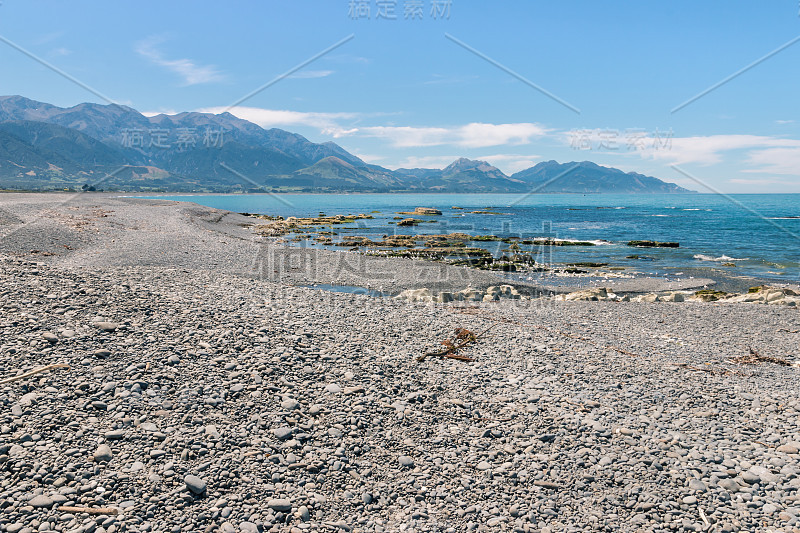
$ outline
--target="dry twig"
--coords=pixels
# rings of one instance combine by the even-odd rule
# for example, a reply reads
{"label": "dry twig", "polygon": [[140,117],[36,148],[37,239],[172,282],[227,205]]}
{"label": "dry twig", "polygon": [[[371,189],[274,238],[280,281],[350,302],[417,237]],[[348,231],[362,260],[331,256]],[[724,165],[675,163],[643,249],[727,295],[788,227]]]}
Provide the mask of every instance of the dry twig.
{"label": "dry twig", "polygon": [[735,357],[735,358],[729,360],[736,364],[746,364],[755,365],[763,362],[767,362],[784,366],[795,366],[794,364],[784,359],[770,356],[765,356],[760,354],[751,347],[748,347],[749,350],[749,354]]}
{"label": "dry twig", "polygon": [[475,359],[455,353],[458,350],[472,343],[478,342],[476,340],[497,325],[495,323],[477,335],[470,331],[464,328],[457,328],[453,339],[446,339],[440,343],[446,348],[440,351],[428,352],[416,358],[417,362],[422,362],[428,357],[436,357],[459,360],[466,362],[474,362]]}
{"label": "dry twig", "polygon": [[93,508],[89,507],[67,506],[60,506],[57,510],[70,513],[85,513],[95,515],[116,515],[120,512],[115,508]]}
{"label": "dry twig", "polygon": [[20,375],[7,378],[0,380],[0,385],[20,380],[25,379],[29,377],[43,372],[55,369],[62,368],[69,369],[69,365],[65,364],[52,364],[44,367],[39,368]]}
{"label": "dry twig", "polygon": [[724,369],[717,369],[710,366],[703,367],[699,367],[691,365],[687,363],[671,363],[675,366],[681,367],[690,370],[708,373],[714,375],[729,375],[734,373],[730,370]]}

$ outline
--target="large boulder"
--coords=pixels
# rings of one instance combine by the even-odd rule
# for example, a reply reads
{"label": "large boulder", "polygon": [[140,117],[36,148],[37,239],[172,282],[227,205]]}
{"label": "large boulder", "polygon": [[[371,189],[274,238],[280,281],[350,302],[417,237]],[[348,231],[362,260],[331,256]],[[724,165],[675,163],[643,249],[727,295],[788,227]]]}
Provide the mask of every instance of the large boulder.
{"label": "large boulder", "polygon": [[459,300],[464,301],[479,301],[483,300],[484,294],[483,292],[476,290],[472,288],[468,288],[459,292]]}
{"label": "large boulder", "polygon": [[407,300],[411,302],[430,302],[434,300],[434,296],[430,289],[426,288],[420,289],[410,289],[403,291],[394,298],[398,299],[402,299]]}
{"label": "large boulder", "polygon": [[594,301],[605,300],[609,298],[609,290],[603,287],[586,289],[570,293],[562,297],[566,301]]}
{"label": "large boulder", "polygon": [[451,302],[455,299],[453,294],[449,292],[440,292],[434,299],[434,301],[438,303],[446,303]]}

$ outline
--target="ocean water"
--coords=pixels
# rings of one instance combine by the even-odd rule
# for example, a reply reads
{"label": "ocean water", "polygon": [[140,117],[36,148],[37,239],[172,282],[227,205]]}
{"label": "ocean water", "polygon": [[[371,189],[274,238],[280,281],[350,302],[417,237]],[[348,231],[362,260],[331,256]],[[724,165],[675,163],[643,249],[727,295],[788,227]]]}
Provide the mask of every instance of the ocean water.
{"label": "ocean water", "polygon": [[[306,216],[368,213],[375,218],[336,228],[341,234],[371,236],[395,233],[439,234],[455,232],[528,238],[545,237],[595,242],[597,246],[551,247],[538,251],[537,261],[547,263],[602,262],[644,275],[670,276],[677,277],[707,273],[736,278],[795,283],[800,282],[800,195],[733,195],[697,194],[675,195],[545,194],[525,196],[514,194],[300,194],[278,195],[206,195],[162,196],[158,198],[187,201],[232,211],[287,216]],[[438,208],[444,213],[442,217],[430,217],[437,221],[409,228],[399,228],[391,224],[399,211],[411,211],[418,206]],[[679,241],[680,248],[631,248],[626,243],[631,240]],[[508,244],[488,242],[481,244],[498,254]],[[475,214],[469,212],[486,208],[498,214]],[[309,241],[296,244],[307,247]]]}

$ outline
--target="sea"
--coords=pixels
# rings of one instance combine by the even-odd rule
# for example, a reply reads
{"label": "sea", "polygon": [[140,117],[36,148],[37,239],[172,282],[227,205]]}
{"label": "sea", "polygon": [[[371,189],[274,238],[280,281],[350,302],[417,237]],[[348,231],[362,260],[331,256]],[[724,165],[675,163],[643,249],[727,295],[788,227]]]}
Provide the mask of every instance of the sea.
{"label": "sea", "polygon": [[[587,262],[606,263],[634,275],[673,278],[705,276],[742,286],[759,283],[797,284],[800,280],[800,194],[636,194],[440,194],[282,194],[157,196],[166,199],[191,202],[236,212],[302,217],[325,215],[369,214],[374,218],[336,227],[340,235],[378,236],[388,234],[445,234],[454,232],[526,239],[544,238],[593,242],[594,246],[564,246],[530,249],[539,263],[564,264]],[[396,217],[417,207],[441,209],[443,216],[415,217],[436,221],[411,227],[398,227]],[[678,248],[635,248],[628,245],[633,239],[680,243]],[[500,242],[480,243],[499,257],[509,244]],[[310,247],[313,242],[304,240],[293,245]]]}

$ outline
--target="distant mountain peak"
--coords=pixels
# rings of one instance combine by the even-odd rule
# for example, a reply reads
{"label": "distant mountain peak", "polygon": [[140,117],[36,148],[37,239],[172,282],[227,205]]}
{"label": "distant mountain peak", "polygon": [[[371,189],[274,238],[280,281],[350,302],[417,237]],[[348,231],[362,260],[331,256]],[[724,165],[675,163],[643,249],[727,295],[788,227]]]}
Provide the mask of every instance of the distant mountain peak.
{"label": "distant mountain peak", "polygon": [[461,157],[442,170],[442,175],[446,177],[461,174],[472,174],[480,176],[484,179],[506,181],[510,178],[497,168],[487,162],[479,160],[472,160]]}
{"label": "distant mountain peak", "polygon": [[317,166],[333,165],[342,166],[350,169],[355,168],[352,164],[336,156],[328,156],[316,162],[312,167]]}

